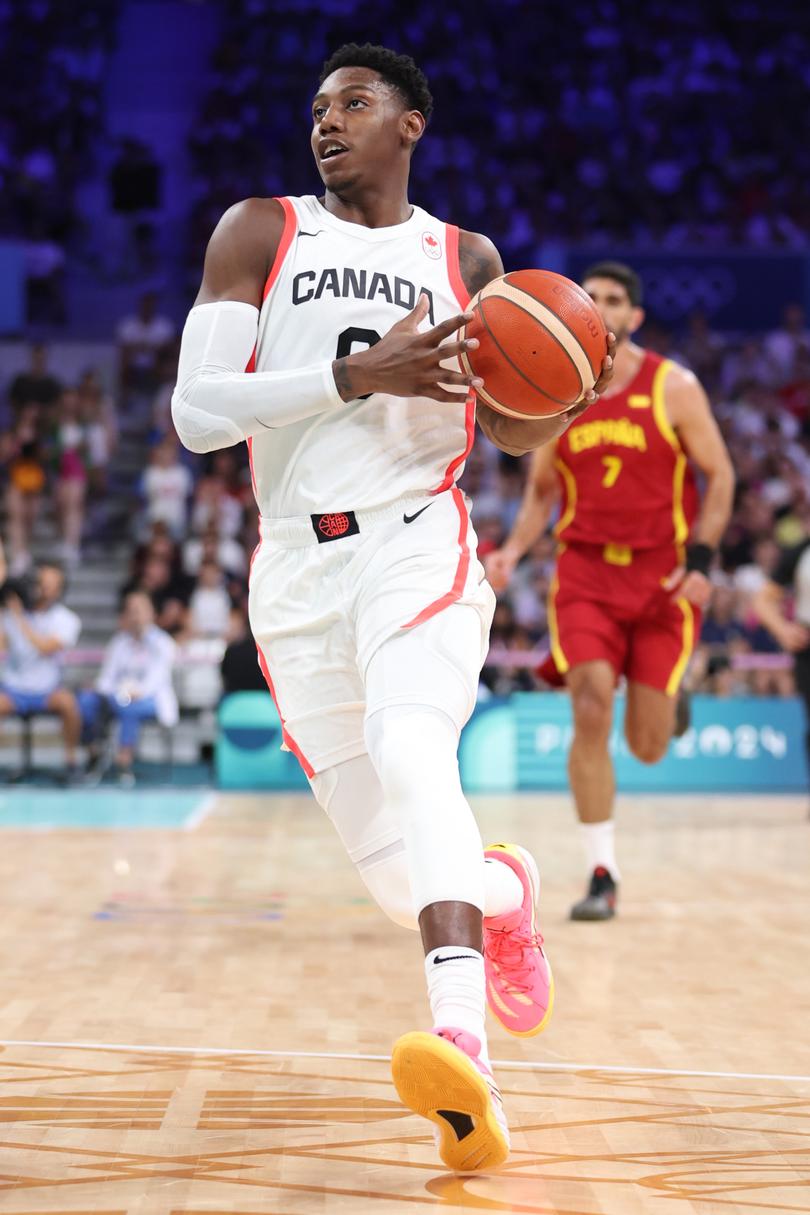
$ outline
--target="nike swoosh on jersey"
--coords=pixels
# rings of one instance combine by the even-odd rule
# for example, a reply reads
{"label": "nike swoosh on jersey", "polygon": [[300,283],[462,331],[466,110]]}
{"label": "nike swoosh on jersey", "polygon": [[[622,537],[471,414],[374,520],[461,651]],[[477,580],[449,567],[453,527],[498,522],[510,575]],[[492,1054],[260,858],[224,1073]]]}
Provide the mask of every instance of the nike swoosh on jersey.
{"label": "nike swoosh on jersey", "polygon": [[427,505],[412,515],[403,514],[403,522],[406,524],[410,524],[430,507],[434,503],[428,503]]}
{"label": "nike swoosh on jersey", "polygon": [[299,230],[297,234],[298,237],[315,237],[323,232],[325,230],[317,230],[314,232],[310,232]]}

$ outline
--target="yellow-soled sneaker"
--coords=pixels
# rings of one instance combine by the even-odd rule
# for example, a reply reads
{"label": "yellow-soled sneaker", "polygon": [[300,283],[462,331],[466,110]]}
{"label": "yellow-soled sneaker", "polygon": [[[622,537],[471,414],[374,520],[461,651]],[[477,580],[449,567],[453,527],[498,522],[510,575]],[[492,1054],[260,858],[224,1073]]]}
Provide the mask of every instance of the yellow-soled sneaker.
{"label": "yellow-soled sneaker", "polygon": [[521,907],[507,915],[484,918],[484,952],[488,1006],[500,1023],[510,1034],[523,1037],[535,1036],[546,1027],[553,1009],[554,985],[552,971],[544,950],[544,942],[537,925],[537,903],[540,882],[537,867],[531,855],[525,849],[509,844],[495,844],[485,850],[485,859],[506,864],[516,873],[522,884],[524,895]]}
{"label": "yellow-soled sneaker", "polygon": [[411,1032],[397,1039],[392,1052],[392,1076],[399,1098],[406,1107],[434,1123],[439,1156],[447,1167],[460,1173],[495,1169],[507,1160],[510,1144],[508,1127],[500,1094],[489,1069],[480,1058],[481,1044],[475,1035],[453,1027],[438,1027],[429,1032]]}

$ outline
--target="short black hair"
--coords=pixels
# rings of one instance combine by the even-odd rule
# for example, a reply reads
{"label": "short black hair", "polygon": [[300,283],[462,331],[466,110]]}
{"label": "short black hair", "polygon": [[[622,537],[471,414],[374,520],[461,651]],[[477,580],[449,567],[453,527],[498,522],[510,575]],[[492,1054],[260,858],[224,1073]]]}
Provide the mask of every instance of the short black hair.
{"label": "short black hair", "polygon": [[590,265],[581,278],[583,283],[589,279],[598,277],[611,279],[625,288],[631,303],[635,307],[641,307],[643,300],[643,289],[640,277],[632,268],[625,264],[617,261],[607,260]]}
{"label": "short black hair", "polygon": [[60,598],[64,597],[68,589],[68,573],[65,563],[56,558],[41,558],[35,562],[34,569],[37,577],[42,570],[47,569],[53,569],[59,573],[61,580]]}
{"label": "short black hair", "polygon": [[419,111],[428,123],[433,109],[433,100],[426,77],[410,55],[397,53],[389,48],[368,43],[361,45],[350,43],[342,46],[324,63],[319,80],[320,85],[332,73],[344,67],[365,67],[378,72],[381,77],[398,91],[408,109]]}
{"label": "short black hair", "polygon": [[37,573],[44,569],[52,569],[57,571],[61,576],[64,584],[67,579],[67,571],[64,562],[56,558],[39,558],[35,564],[35,569]]}

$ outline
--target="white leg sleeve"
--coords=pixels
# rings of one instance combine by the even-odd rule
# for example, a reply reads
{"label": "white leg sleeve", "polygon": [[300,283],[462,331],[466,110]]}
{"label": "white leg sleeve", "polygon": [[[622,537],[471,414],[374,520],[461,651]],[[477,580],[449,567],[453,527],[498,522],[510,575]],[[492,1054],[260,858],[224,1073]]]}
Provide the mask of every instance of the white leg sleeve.
{"label": "white leg sleeve", "polygon": [[[340,764],[314,776],[310,781],[315,797],[334,825],[348,853],[371,896],[386,916],[401,927],[416,931],[419,926],[410,884],[408,861],[400,826],[392,811],[385,807],[380,782],[369,757],[364,755]],[[509,866],[493,861],[485,863],[485,916],[499,916],[515,909],[522,899],[522,887]]]}
{"label": "white leg sleeve", "polygon": [[457,901],[469,903],[495,916],[519,906],[522,889],[506,865],[484,863],[481,836],[461,787],[457,756],[458,736],[474,705],[482,648],[481,618],[475,608],[456,604],[408,633],[400,634],[383,644],[370,660],[366,674],[366,736],[369,753],[319,774],[311,782],[316,797],[335,825],[366,886],[383,911],[397,923],[415,929],[419,912],[432,902]]}
{"label": "white leg sleeve", "polygon": [[382,785],[385,802],[401,826],[407,859],[409,883],[416,915],[433,902],[457,901],[470,904],[484,911],[485,870],[481,838],[473,814],[462,792],[457,757],[458,734],[451,720],[438,710],[396,705],[373,713],[366,722],[366,735],[370,754]]}
{"label": "white leg sleeve", "polygon": [[400,839],[357,863],[357,870],[372,897],[387,917],[400,926],[418,932],[419,926],[411,892],[404,840]]}
{"label": "white leg sleeve", "polygon": [[222,301],[195,306],[190,312],[183,331],[178,368],[178,381],[171,401],[173,422],[183,445],[197,453],[229,447],[252,436],[344,405],[334,381],[331,360],[304,368],[273,372],[249,373],[245,371],[257,343],[259,312],[253,305],[236,301]]}
{"label": "white leg sleeve", "polygon": [[410,631],[396,635],[383,644],[370,659],[365,675],[367,707],[366,742],[383,790],[385,803],[400,824],[405,845],[410,886],[417,915],[432,902],[464,901],[483,910],[485,903],[485,869],[480,833],[461,786],[457,755],[459,735],[474,706],[482,654],[482,626],[480,614],[472,606],[456,604]]}
{"label": "white leg sleeve", "polygon": [[386,807],[379,779],[368,755],[363,755],[341,763],[309,779],[314,795],[331,820],[368,890],[383,912],[394,922],[409,929],[417,929],[418,925],[411,894],[401,828],[392,810]]}

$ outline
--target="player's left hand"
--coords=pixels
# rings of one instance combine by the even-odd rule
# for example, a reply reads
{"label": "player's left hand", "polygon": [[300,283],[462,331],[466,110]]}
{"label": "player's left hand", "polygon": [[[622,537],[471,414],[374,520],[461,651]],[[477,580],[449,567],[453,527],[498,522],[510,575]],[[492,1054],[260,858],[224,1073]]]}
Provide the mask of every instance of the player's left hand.
{"label": "player's left hand", "polygon": [[672,593],[672,598],[684,598],[690,603],[702,609],[708,605],[713,592],[713,586],[710,580],[703,574],[696,570],[687,572],[684,566],[678,566],[663,583],[664,589]]}
{"label": "player's left hand", "polygon": [[487,434],[497,445],[513,454],[520,454],[538,448],[559,438],[575,420],[593,404],[605,390],[614,375],[614,355],[616,347],[616,336],[611,332],[607,335],[608,351],[603,361],[600,375],[593,389],[589,390],[569,409],[559,414],[544,417],[513,419],[494,411],[479,399],[478,406],[478,417],[488,419]]}
{"label": "player's left hand", "polygon": [[[603,361],[600,375],[593,388],[585,392],[578,402],[563,414],[557,416],[563,423],[558,432],[563,433],[565,429],[602,395],[614,376],[614,356],[616,348],[616,335],[610,331],[607,335],[608,351]],[[555,433],[554,438],[559,437]]]}

